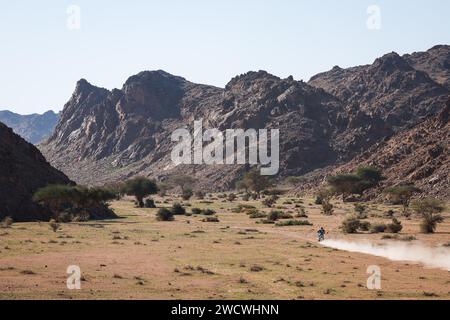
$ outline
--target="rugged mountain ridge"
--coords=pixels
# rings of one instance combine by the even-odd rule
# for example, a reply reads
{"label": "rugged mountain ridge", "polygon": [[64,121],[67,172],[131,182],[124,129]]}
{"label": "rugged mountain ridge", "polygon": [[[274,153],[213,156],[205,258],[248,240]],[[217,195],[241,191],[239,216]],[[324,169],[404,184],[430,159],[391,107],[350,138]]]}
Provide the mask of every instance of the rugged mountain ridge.
{"label": "rugged mountain ridge", "polygon": [[50,136],[53,132],[59,120],[59,115],[50,110],[42,114],[21,115],[7,110],[0,111],[0,121],[11,128],[19,135],[32,144],[38,144]]}
{"label": "rugged mountain ridge", "polygon": [[107,90],[93,86],[83,79],[78,82],[74,93],[65,106],[59,123],[53,135],[40,148],[53,165],[65,172],[75,181],[86,184],[98,184],[121,180],[136,175],[146,175],[162,179],[174,173],[187,173],[197,177],[199,188],[210,189],[226,189],[231,187],[247,168],[239,165],[193,166],[174,166],[169,158],[173,145],[170,141],[170,134],[176,129],[185,127],[191,129],[194,120],[203,119],[204,128],[234,129],[239,128],[280,128],[280,176],[302,175],[317,169],[344,163],[384,139],[415,125],[440,111],[450,93],[446,87],[434,80],[435,75],[428,75],[425,71],[434,67],[415,69],[407,58],[391,53],[376,60],[372,65],[343,69],[336,67],[332,70],[314,77],[307,83],[291,78],[281,79],[264,71],[250,72],[233,78],[223,89],[211,86],[192,83],[183,78],[171,75],[163,71],[145,71],[129,78],[121,89]]}
{"label": "rugged mountain ridge", "polygon": [[47,220],[50,216],[48,211],[42,208],[32,201],[32,196],[36,190],[49,184],[67,184],[71,182],[66,175],[50,166],[38,149],[13,132],[13,130],[0,122],[0,220],[7,216],[11,217],[16,221]]}
{"label": "rugged mountain ridge", "polygon": [[296,190],[299,193],[309,193],[314,192],[326,184],[326,177],[333,174],[354,172],[361,165],[375,166],[381,169],[386,179],[376,188],[368,191],[364,196],[370,198],[383,197],[382,191],[389,186],[412,184],[418,187],[423,195],[429,195],[449,199],[450,193],[450,96],[446,104],[437,115],[430,117],[416,125],[395,134],[375,144],[367,150],[345,164],[326,167],[311,173],[305,178],[305,183]]}

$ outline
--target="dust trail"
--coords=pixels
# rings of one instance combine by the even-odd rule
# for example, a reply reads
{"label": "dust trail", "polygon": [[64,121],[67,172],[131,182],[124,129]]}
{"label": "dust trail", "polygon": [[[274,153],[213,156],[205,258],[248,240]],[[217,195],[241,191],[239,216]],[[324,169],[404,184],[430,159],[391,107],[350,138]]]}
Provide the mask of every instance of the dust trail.
{"label": "dust trail", "polygon": [[418,244],[397,243],[383,244],[375,244],[368,241],[362,242],[352,242],[340,240],[326,240],[320,243],[324,246],[351,252],[357,252],[387,258],[393,261],[406,261],[420,263],[428,267],[438,268],[450,271],[450,249],[443,247],[429,247]]}

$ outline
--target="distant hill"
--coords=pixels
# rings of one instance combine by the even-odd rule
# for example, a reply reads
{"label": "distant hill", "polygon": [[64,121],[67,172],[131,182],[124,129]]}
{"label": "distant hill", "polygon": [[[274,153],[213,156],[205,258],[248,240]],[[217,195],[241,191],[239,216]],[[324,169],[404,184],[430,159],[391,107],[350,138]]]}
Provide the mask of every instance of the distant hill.
{"label": "distant hill", "polygon": [[52,111],[48,111],[43,114],[20,115],[7,110],[0,111],[0,122],[2,122],[13,129],[15,133],[16,133],[32,144],[37,144],[49,137],[52,133],[59,119],[59,115]]}

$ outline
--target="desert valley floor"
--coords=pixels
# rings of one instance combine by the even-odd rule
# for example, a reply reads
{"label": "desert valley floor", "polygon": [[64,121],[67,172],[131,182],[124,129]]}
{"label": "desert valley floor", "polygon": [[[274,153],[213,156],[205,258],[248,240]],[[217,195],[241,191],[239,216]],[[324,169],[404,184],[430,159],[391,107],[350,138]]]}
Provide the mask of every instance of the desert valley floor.
{"label": "desert valley floor", "polygon": [[[353,205],[335,201],[335,215],[324,217],[314,199],[290,197],[280,199],[277,205],[284,210],[295,212],[294,203],[302,203],[313,226],[278,227],[273,225],[256,224],[257,219],[251,219],[244,213],[236,213],[232,211],[240,203],[262,207],[259,201],[242,202],[191,200],[187,212],[193,207],[215,209],[220,222],[202,222],[204,216],[175,216],[175,221],[161,222],[155,219],[156,209],[137,209],[131,198],[111,203],[120,219],[62,224],[60,230],[54,233],[46,222],[16,223],[7,229],[0,229],[0,299],[262,299],[450,299],[450,272],[443,269],[433,268],[410,262],[394,262],[382,257],[344,251],[321,246],[316,239],[316,230],[323,225],[327,231],[327,238],[384,243],[420,243],[426,246],[442,247],[450,243],[450,213],[445,211],[446,221],[439,225],[436,235],[419,234],[419,220],[400,217],[404,227],[396,239],[382,239],[383,234],[366,234],[344,235],[338,228],[346,213],[353,211]],[[381,268],[382,290],[370,290],[366,288],[367,267],[374,264]],[[79,265],[82,273],[81,290],[69,290],[66,286],[68,265]],[[369,221],[390,221],[382,215],[390,208],[399,213],[401,208],[369,203]],[[166,200],[155,198],[157,206],[167,206],[182,200],[167,196]]]}

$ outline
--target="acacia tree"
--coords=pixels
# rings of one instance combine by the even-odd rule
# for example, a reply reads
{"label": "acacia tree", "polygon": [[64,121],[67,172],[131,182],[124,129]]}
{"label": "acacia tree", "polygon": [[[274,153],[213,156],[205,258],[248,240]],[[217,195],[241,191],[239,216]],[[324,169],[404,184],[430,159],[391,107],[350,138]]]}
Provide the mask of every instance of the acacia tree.
{"label": "acacia tree", "polygon": [[380,181],[384,179],[381,172],[378,168],[371,166],[362,166],[357,169],[356,173],[350,174],[340,174],[333,176],[328,177],[327,181],[333,189],[335,193],[342,195],[344,201],[349,195],[353,194],[357,194],[362,195],[365,191],[374,187],[378,185]]}
{"label": "acacia tree", "polygon": [[444,219],[441,213],[445,208],[444,202],[438,199],[434,198],[424,198],[426,199],[417,200],[412,203],[413,210],[422,217],[421,230],[424,233],[434,233],[437,227],[437,223],[443,223]]}
{"label": "acacia tree", "polygon": [[178,186],[181,188],[182,193],[187,189],[191,189],[193,184],[195,183],[195,179],[190,176],[184,175],[174,175],[169,178],[168,181],[171,185]]}
{"label": "acacia tree", "polygon": [[128,195],[135,196],[139,207],[144,208],[144,203],[143,199],[148,196],[154,194],[158,193],[158,188],[156,182],[147,178],[143,177],[136,177],[125,182],[123,188],[123,192]]}
{"label": "acacia tree", "polygon": [[414,195],[416,193],[421,192],[418,188],[413,185],[400,185],[398,186],[390,187],[385,190],[385,193],[389,195],[391,199],[394,203],[400,203],[403,207],[403,214],[407,214],[411,199]]}
{"label": "acacia tree", "polygon": [[271,187],[272,183],[268,177],[266,176],[261,175],[259,170],[255,167],[248,172],[244,175],[243,181],[248,188],[252,190],[259,196],[261,192]]}

